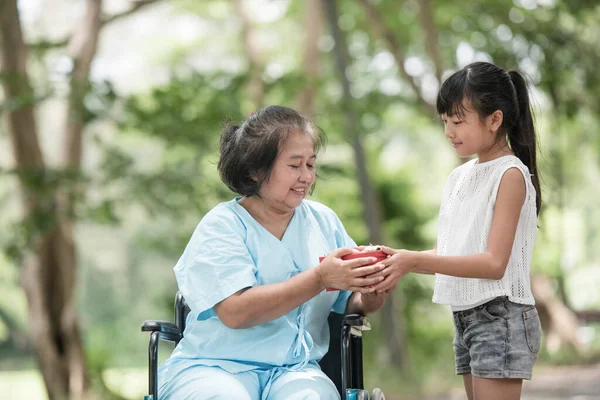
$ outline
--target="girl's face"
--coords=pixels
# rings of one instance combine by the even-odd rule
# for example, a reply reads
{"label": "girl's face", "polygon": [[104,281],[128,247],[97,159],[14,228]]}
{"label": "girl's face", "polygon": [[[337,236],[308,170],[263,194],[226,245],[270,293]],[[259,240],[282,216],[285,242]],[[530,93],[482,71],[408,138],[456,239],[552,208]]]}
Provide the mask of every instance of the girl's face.
{"label": "girl's face", "polygon": [[260,189],[260,196],[268,205],[281,212],[292,212],[301,202],[308,193],[316,178],[315,168],[316,156],[314,150],[314,145],[312,135],[299,131],[294,131],[283,144],[282,148],[274,163],[269,179],[264,182]]}
{"label": "girl's face", "polygon": [[477,154],[479,155],[491,153],[497,145],[496,135],[502,121],[502,113],[497,111],[489,116],[482,119],[477,112],[472,109],[468,103],[464,111],[463,115],[458,115],[448,116],[442,113],[441,118],[444,123],[445,129],[445,135],[452,143],[458,156],[462,158],[468,157]]}

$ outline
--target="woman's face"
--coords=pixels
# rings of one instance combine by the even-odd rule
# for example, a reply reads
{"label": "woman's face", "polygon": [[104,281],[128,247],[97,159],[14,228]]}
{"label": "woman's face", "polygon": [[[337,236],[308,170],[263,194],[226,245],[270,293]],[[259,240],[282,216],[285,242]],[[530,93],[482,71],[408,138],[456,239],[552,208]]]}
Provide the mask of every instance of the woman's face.
{"label": "woman's face", "polygon": [[281,212],[291,212],[300,204],[309,191],[316,178],[315,168],[316,156],[314,150],[313,138],[308,134],[294,130],[283,144],[282,149],[275,161],[269,178],[260,187],[260,197],[270,206]]}

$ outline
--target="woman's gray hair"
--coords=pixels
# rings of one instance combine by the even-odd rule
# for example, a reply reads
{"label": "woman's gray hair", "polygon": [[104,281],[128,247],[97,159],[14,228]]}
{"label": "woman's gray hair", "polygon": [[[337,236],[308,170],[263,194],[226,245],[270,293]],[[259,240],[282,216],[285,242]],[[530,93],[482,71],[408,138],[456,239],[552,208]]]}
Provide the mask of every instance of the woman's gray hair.
{"label": "woman's gray hair", "polygon": [[234,192],[244,196],[251,196],[258,195],[263,182],[268,179],[276,159],[282,148],[283,144],[290,134],[297,131],[310,135],[313,140],[314,149],[316,154],[325,146],[326,138],[324,132],[309,119],[291,108],[280,106],[268,106],[253,113],[240,125],[228,124],[221,133],[220,142],[220,158],[218,164],[218,170],[222,181]]}

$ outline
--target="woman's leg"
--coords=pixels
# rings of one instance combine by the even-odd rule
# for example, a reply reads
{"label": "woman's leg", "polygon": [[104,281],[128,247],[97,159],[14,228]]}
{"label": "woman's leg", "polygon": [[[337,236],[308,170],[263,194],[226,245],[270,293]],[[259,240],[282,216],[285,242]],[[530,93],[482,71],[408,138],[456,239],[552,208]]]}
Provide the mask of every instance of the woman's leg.
{"label": "woman's leg", "polygon": [[259,384],[258,377],[253,372],[245,372],[237,374],[231,374],[217,367],[197,366],[186,369],[170,381],[161,386],[158,396],[160,400],[196,400],[219,399],[229,398],[239,400],[256,400],[260,399],[259,392]]}
{"label": "woman's leg", "polygon": [[519,400],[521,397],[522,379],[498,379],[482,378],[475,376],[472,378],[473,384],[473,388],[474,400]]}
{"label": "woman's leg", "polygon": [[277,377],[272,383],[267,400],[339,400],[340,396],[333,382],[317,367],[312,366],[308,366],[299,371],[288,371]]}

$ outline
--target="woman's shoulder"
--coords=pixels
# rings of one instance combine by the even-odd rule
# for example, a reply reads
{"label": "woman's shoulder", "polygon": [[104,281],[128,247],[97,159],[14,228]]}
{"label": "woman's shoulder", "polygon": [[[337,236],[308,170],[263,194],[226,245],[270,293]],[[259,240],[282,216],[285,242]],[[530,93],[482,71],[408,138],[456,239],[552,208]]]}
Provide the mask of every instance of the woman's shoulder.
{"label": "woman's shoulder", "polygon": [[207,212],[201,220],[199,226],[202,229],[209,229],[215,226],[244,226],[243,218],[239,209],[242,207],[237,204],[237,199],[232,200],[220,203]]}

